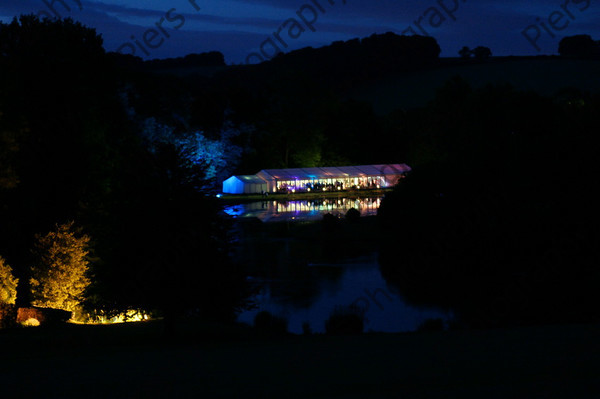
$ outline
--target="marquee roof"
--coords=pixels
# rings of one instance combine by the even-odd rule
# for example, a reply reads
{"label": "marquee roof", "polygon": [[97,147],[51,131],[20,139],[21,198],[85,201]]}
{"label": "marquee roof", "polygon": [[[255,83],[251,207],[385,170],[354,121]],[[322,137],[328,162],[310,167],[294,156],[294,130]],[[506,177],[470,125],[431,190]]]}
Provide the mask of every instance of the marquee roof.
{"label": "marquee roof", "polygon": [[305,180],[331,178],[342,178],[349,177],[372,176],[397,175],[411,171],[411,168],[405,164],[386,164],[384,165],[372,165],[350,166],[335,167],[305,168],[279,169],[268,169],[260,171],[257,175],[267,179],[284,180]]}
{"label": "marquee roof", "polygon": [[264,184],[265,180],[261,178],[256,175],[235,175],[237,176],[233,176],[244,183],[249,184]]}

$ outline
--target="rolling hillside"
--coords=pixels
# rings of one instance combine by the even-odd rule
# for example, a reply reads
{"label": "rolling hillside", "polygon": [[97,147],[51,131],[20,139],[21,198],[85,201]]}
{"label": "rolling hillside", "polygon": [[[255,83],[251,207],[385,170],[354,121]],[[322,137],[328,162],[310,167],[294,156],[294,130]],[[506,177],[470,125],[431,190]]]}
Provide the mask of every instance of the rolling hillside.
{"label": "rolling hillside", "polygon": [[347,93],[348,97],[372,103],[375,111],[379,114],[386,114],[395,109],[402,108],[412,108],[424,105],[434,97],[436,89],[455,76],[460,76],[474,87],[480,87],[490,83],[495,84],[508,83],[520,90],[532,90],[545,95],[551,95],[563,88],[576,88],[583,91],[596,92],[600,91],[600,60],[590,60],[565,59],[558,57],[503,57],[490,59],[486,62],[470,63],[455,59],[442,59],[439,66],[418,71],[404,73],[385,77],[379,81],[355,87]]}

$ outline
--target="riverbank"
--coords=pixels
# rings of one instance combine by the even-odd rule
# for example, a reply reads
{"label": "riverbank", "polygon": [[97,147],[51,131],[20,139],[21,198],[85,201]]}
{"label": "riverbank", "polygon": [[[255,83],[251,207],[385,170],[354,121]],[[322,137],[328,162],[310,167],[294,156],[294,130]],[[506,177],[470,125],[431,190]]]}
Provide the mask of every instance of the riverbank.
{"label": "riverbank", "polygon": [[291,336],[269,339],[251,334],[244,328],[215,330],[215,326],[186,326],[175,339],[166,342],[161,338],[162,326],[159,322],[105,326],[65,326],[47,329],[0,331],[0,380],[3,398],[39,397],[50,398],[167,398],[441,398],[595,398],[600,396],[600,325],[546,326],[508,329],[394,334],[367,334],[356,336]]}

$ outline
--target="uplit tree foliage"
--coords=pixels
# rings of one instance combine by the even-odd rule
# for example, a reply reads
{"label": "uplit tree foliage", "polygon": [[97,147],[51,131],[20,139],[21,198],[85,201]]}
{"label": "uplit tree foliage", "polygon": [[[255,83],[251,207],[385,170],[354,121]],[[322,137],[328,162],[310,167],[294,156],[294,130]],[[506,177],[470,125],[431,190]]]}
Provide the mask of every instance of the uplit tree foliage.
{"label": "uplit tree foliage", "polygon": [[13,276],[11,268],[1,256],[0,259],[0,304],[14,304],[16,300],[17,291],[18,279]]}
{"label": "uplit tree foliage", "polygon": [[90,282],[87,274],[89,262],[88,258],[90,238],[86,235],[81,235],[74,227],[74,222],[58,225],[55,230],[43,235],[36,235],[35,256],[35,262],[31,270],[31,277],[30,281],[32,298],[32,302],[35,306],[46,307],[70,311],[74,311],[84,298],[84,293]]}
{"label": "uplit tree foliage", "polygon": [[197,132],[188,136],[182,143],[185,147],[189,149],[192,160],[199,162],[205,162],[207,166],[206,171],[206,178],[220,182],[229,176],[237,165],[242,154],[242,148],[232,143],[234,140],[240,134],[240,130],[235,128],[231,124],[226,122],[220,133],[220,139],[216,140],[212,140],[208,138],[201,132]]}
{"label": "uplit tree foliage", "polygon": [[173,127],[160,123],[154,118],[148,118],[144,121],[142,133],[148,147],[152,152],[156,153],[158,147],[171,144],[181,149],[184,156],[193,163],[204,166],[204,180],[220,182],[229,176],[238,164],[242,153],[242,148],[234,143],[235,138],[240,135],[240,130],[231,123],[226,121],[215,139],[210,139],[203,131],[176,133]]}

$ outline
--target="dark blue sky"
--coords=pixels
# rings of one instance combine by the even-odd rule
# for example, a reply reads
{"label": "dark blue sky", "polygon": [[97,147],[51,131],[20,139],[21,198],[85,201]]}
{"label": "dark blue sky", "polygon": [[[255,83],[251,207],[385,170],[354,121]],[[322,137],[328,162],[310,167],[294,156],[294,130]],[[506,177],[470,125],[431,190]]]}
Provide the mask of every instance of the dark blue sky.
{"label": "dark blue sky", "polygon": [[68,16],[96,29],[103,36],[106,50],[133,53],[147,59],[180,56],[190,53],[217,50],[223,52],[227,63],[244,63],[249,53],[263,51],[270,57],[274,43],[284,51],[310,46],[319,47],[335,41],[387,32],[427,34],[436,38],[442,49],[442,56],[453,58],[461,47],[483,45],[491,48],[494,55],[522,55],[555,54],[561,37],[586,33],[600,41],[600,3],[592,0],[417,0],[411,1],[389,0],[107,0],[98,1],[77,0],[0,0],[0,19],[5,22],[22,13]]}

